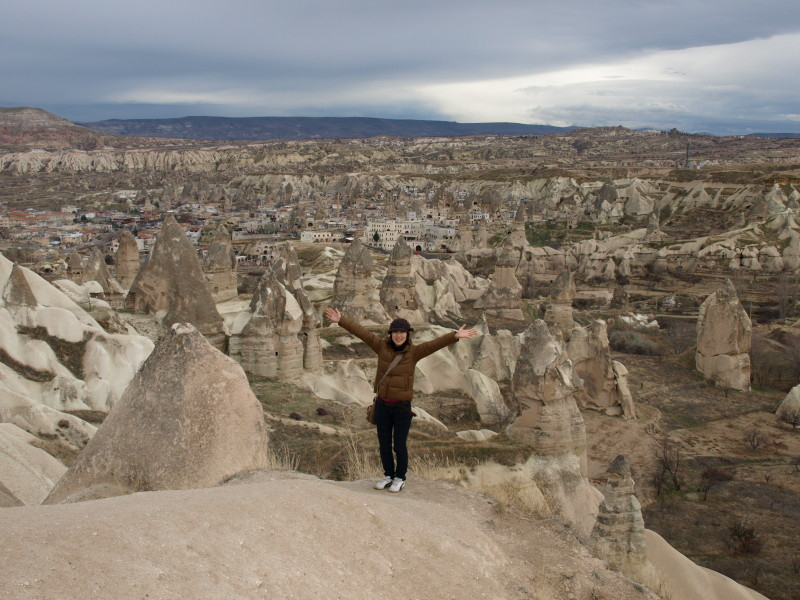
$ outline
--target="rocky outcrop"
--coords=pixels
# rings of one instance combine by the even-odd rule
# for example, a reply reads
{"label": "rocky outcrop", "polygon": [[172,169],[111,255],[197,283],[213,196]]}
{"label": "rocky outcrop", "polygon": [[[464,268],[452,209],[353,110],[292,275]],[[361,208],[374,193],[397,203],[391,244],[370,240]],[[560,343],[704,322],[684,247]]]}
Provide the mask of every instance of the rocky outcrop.
{"label": "rocky outcrop", "polygon": [[195,328],[188,324],[174,324],[130,383],[118,405],[113,409],[91,441],[47,497],[45,503],[69,502],[147,490],[189,489],[214,486],[236,474],[266,466],[267,433],[260,404],[250,389],[246,376],[237,363],[211,346]]}
{"label": "rocky outcrop", "polygon": [[381,303],[391,318],[400,317],[407,319],[411,324],[416,324],[426,321],[425,312],[420,305],[419,297],[416,291],[416,278],[412,270],[412,250],[401,237],[396,243],[389,258],[387,272],[381,285],[380,296]]}
{"label": "rocky outcrop", "polygon": [[262,376],[279,376],[287,378],[294,378],[302,375],[304,362],[304,348],[299,336],[303,328],[304,320],[303,310],[297,300],[276,277],[275,272],[269,269],[262,278],[250,304],[251,317],[241,334],[241,363],[247,373]]}
{"label": "rocky outcrop", "polygon": [[482,309],[488,314],[505,318],[523,320],[524,316],[521,309],[522,301],[522,287],[516,278],[515,273],[519,259],[519,253],[512,244],[510,239],[507,239],[505,244],[498,253],[494,272],[491,284],[482,296],[476,300],[474,307]]}
{"label": "rocky outcrop", "polygon": [[589,541],[589,547],[595,555],[607,562],[612,569],[619,570],[631,577],[640,580],[644,569],[649,567],[645,537],[645,530],[640,504],[634,493],[634,481],[631,476],[630,466],[624,456],[618,456],[609,467],[604,477],[605,481],[602,488],[603,496],[596,522]]}
{"label": "rocky outcrop", "polygon": [[716,386],[744,391],[750,391],[750,351],[752,331],[750,318],[740,303],[734,286],[728,278],[720,289],[710,295],[700,306],[697,328],[696,368],[710,381]]}
{"label": "rocky outcrop", "polygon": [[168,327],[177,322],[193,324],[216,348],[225,351],[227,344],[223,321],[217,310],[193,244],[189,241],[180,225],[171,214],[167,214],[148,260],[136,277],[126,297],[126,307],[137,312],[159,315],[163,327]]}
{"label": "rocky outcrop", "polygon": [[[26,268],[18,266],[0,255],[0,339],[0,352],[4,357],[0,365],[0,401],[7,419],[35,435],[60,437],[52,423],[63,420],[53,415],[34,415],[36,405],[45,405],[59,411],[93,410],[107,412],[120,398],[130,380],[153,348],[152,342],[140,335],[107,333],[94,318],[53,285]],[[64,429],[80,430],[70,418],[63,417],[65,421]],[[66,442],[73,448],[82,448],[80,440]]]}
{"label": "rocky outcrop", "polygon": [[581,405],[603,410],[608,414],[623,414],[625,418],[635,418],[635,412],[627,380],[627,370],[618,361],[612,361],[605,320],[595,320],[587,327],[576,326],[571,330],[567,350],[575,369],[583,382],[585,395],[580,396],[586,400]]}
{"label": "rocky outcrop", "polygon": [[102,297],[113,306],[121,308],[121,301],[125,291],[116,279],[112,276],[106,263],[105,258],[97,248],[93,248],[91,254],[85,262],[82,271],[81,283],[85,284],[91,281],[99,283],[102,289]]}
{"label": "rocky outcrop", "polygon": [[575,371],[562,342],[551,334],[544,320],[536,320],[524,332],[521,350],[512,381],[513,400],[519,407],[519,415],[508,428],[508,435],[532,448],[533,453],[523,468],[539,489],[551,512],[574,524],[580,531],[588,535],[593,526],[599,500],[599,492],[591,486],[587,478],[586,433],[583,419],[577,405],[576,394],[582,387],[582,382]]}
{"label": "rocky outcrop", "polygon": [[303,317],[299,337],[303,346],[303,369],[314,371],[321,369],[322,364],[322,352],[318,331],[321,321],[305,290],[302,272],[296,252],[290,244],[285,244],[282,248],[280,256],[273,264],[271,268],[277,279],[294,298],[301,309]]}
{"label": "rocky outcrop", "polygon": [[115,272],[116,278],[125,291],[129,290],[139,271],[140,265],[139,249],[136,240],[130,230],[124,229],[120,235],[118,247],[115,260]]}
{"label": "rocky outcrop", "polygon": [[549,299],[544,316],[544,320],[547,324],[558,328],[563,334],[567,335],[574,325],[572,306],[576,291],[573,275],[569,269],[564,269],[553,282],[550,288]]}
{"label": "rocky outcrop", "polygon": [[341,261],[336,275],[331,306],[339,309],[353,319],[365,325],[384,325],[389,322],[390,318],[379,299],[379,293],[372,275],[373,265],[371,254],[356,238],[351,244]]}
{"label": "rocky outcrop", "polygon": [[776,416],[781,420],[785,421],[795,427],[800,427],[800,384],[793,387],[786,395],[776,411]]}
{"label": "rocky outcrop", "polygon": [[222,302],[234,298],[238,295],[237,286],[237,262],[231,236],[224,224],[220,223],[214,231],[211,243],[203,264],[203,271],[213,298],[214,302]]}

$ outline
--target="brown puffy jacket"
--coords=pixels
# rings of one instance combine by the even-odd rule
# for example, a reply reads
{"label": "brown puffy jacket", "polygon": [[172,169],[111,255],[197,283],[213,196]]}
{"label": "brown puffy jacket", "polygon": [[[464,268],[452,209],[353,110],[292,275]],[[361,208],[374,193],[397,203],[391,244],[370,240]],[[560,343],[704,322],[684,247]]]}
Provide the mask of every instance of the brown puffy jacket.
{"label": "brown puffy jacket", "polygon": [[[374,390],[378,396],[395,401],[411,401],[413,397],[413,390],[414,374],[416,363],[423,358],[441,349],[458,341],[454,331],[433,340],[416,345],[410,340],[402,352],[403,357],[384,380],[379,390]],[[359,324],[346,317],[342,316],[338,324],[360,339],[373,349],[378,357],[374,387],[381,378],[397,353],[391,346],[388,336],[381,337],[369,331]]]}

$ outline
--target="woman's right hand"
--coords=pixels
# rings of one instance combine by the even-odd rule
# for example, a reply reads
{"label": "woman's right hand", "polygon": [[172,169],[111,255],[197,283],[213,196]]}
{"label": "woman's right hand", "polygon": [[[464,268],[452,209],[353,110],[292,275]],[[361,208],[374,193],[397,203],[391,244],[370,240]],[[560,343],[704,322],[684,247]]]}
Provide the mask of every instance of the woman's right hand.
{"label": "woman's right hand", "polygon": [[334,323],[339,323],[341,318],[341,314],[338,309],[330,308],[325,309],[325,315],[328,319]]}

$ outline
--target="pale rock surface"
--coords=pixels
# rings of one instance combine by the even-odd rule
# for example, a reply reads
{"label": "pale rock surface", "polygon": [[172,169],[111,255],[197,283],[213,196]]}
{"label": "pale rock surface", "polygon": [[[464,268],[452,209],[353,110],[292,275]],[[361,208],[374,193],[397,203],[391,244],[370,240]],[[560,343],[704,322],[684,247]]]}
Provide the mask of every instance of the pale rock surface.
{"label": "pale rock surface", "polygon": [[569,358],[562,342],[551,334],[545,322],[541,319],[532,323],[524,333],[521,352],[512,381],[512,395],[521,412],[508,428],[509,436],[532,447],[533,453],[523,467],[524,471],[537,486],[544,498],[550,511],[573,524],[582,535],[588,535],[592,529],[601,494],[587,480],[586,434],[584,422],[577,405],[575,394],[582,388],[582,383]]}
{"label": "pale rock surface", "polygon": [[458,437],[467,441],[471,441],[480,442],[487,441],[498,435],[498,433],[488,429],[482,429],[480,430],[467,430],[456,432]]}
{"label": "pale rock surface", "polygon": [[[461,340],[417,362],[415,373],[414,390],[428,395],[447,390],[460,390],[470,397],[475,403],[482,421],[488,424],[493,424],[503,421],[508,415],[511,409],[500,391],[497,381],[490,376],[471,368],[474,358],[473,345],[477,340]],[[414,334],[415,343],[420,343],[452,331],[442,327],[432,326]]]}
{"label": "pale rock surface", "polygon": [[[445,482],[413,479],[400,495],[373,491],[371,481],[333,482],[293,473],[265,472],[225,486],[211,489],[151,492],[70,505],[17,507],[0,510],[0,528],[10,539],[27,540],[25,544],[0,544],[0,562],[5,567],[0,592],[20,600],[47,600],[94,597],[122,600],[196,598],[342,598],[361,600],[400,598],[452,599],[469,597],[514,600],[526,595],[544,600],[583,598],[587,589],[614,600],[657,600],[657,595],[608,569],[556,523],[515,518],[498,509],[486,497]],[[382,547],[403,548],[402,556],[380,551]],[[710,594],[707,600],[722,600]]]}
{"label": "pale rock surface", "polygon": [[653,566],[669,597],[684,600],[768,600],[765,596],[740,584],[718,572],[699,566],[670,546],[658,533],[645,529],[645,539],[648,560]]}
{"label": "pale rock surface", "polygon": [[123,396],[73,465],[56,485],[47,498],[45,503],[69,502],[146,490],[183,489],[213,486],[236,474],[266,466],[267,434],[261,406],[251,390],[244,373],[237,363],[211,346],[195,328],[188,324],[174,324],[130,383]]}
{"label": "pale rock surface", "polygon": [[750,391],[750,351],[752,328],[750,319],[740,303],[734,286],[728,278],[720,289],[708,296],[700,306],[697,329],[696,369],[717,386],[744,391]]}
{"label": "pale rock surface", "polygon": [[168,327],[177,322],[193,324],[217,349],[226,350],[226,334],[223,321],[217,310],[193,244],[187,238],[183,229],[171,214],[167,214],[147,262],[139,271],[126,297],[126,307],[136,312],[158,315],[163,326]]}
{"label": "pale rock surface", "polygon": [[336,362],[332,371],[326,370],[319,374],[306,372],[303,376],[303,380],[311,391],[318,397],[335,401],[345,405],[350,404],[365,406],[372,402],[374,396],[373,385],[366,374],[358,365],[355,360],[350,359]]}
{"label": "pale rock surface", "polygon": [[81,284],[66,279],[52,281],[53,285],[89,314],[103,329],[110,333],[137,334],[138,332],[117,313],[108,302],[94,296],[92,292],[93,288],[98,288],[102,291],[98,282],[92,281]]}
{"label": "pale rock surface", "polygon": [[45,405],[57,410],[92,410],[107,412],[120,397],[135,373],[153,349],[153,343],[141,335],[107,334],[96,321],[60,290],[34,273],[9,261],[0,254],[0,349],[9,357],[0,367],[0,383],[8,390],[25,398],[35,405]]}
{"label": "pale rock surface", "polygon": [[14,424],[0,421],[0,507],[24,504],[40,504],[66,470],[65,466],[55,458],[35,445],[38,439]]}
{"label": "pale rock surface", "polygon": [[33,435],[45,439],[74,451],[79,451],[83,449],[95,433],[97,428],[79,418],[37,402],[22,394],[7,387],[0,376],[0,423],[12,424]]}
{"label": "pale rock surface", "polygon": [[85,283],[95,281],[99,283],[102,289],[103,298],[111,302],[119,302],[125,291],[116,279],[111,274],[105,261],[104,257],[96,247],[94,247],[83,268],[81,283]]}

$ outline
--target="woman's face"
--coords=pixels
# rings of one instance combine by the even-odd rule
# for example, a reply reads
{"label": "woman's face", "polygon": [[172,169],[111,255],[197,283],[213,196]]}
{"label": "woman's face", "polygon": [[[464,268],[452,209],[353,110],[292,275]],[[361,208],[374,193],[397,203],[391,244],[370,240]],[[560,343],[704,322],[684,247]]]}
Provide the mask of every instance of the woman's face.
{"label": "woman's face", "polygon": [[404,331],[391,331],[391,338],[395,345],[399,346],[403,344],[407,339],[408,333]]}

